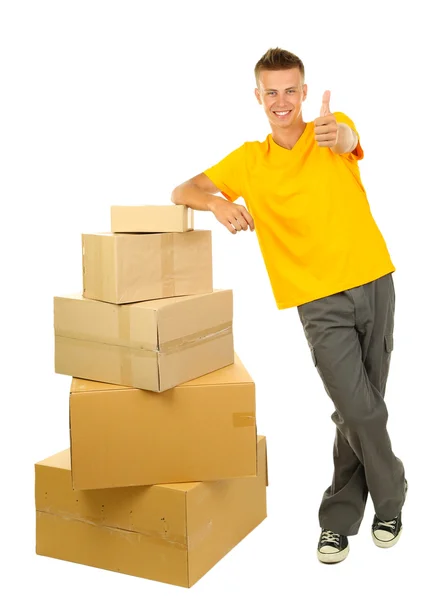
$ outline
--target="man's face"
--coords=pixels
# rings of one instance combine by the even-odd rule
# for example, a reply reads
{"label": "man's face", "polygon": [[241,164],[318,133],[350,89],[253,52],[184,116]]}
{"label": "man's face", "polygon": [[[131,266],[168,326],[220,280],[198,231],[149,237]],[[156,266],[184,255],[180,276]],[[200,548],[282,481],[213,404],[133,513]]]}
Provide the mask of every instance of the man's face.
{"label": "man's face", "polygon": [[302,104],[306,97],[307,93],[307,85],[302,83],[302,77],[298,68],[293,68],[279,71],[261,71],[259,77],[259,87],[255,89],[255,94],[259,104],[263,105],[266,114],[271,126],[286,128],[301,120]]}

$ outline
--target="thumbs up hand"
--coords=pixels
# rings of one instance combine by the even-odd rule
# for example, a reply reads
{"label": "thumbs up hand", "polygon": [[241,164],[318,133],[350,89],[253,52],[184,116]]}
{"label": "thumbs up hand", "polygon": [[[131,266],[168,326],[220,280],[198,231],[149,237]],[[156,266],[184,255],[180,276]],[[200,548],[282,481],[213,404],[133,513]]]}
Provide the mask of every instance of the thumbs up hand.
{"label": "thumbs up hand", "polygon": [[333,147],[338,143],[339,129],[338,124],[335,116],[331,113],[329,103],[330,105],[330,91],[325,91],[323,95],[320,113],[320,116],[314,120],[314,125],[315,139],[320,147]]}

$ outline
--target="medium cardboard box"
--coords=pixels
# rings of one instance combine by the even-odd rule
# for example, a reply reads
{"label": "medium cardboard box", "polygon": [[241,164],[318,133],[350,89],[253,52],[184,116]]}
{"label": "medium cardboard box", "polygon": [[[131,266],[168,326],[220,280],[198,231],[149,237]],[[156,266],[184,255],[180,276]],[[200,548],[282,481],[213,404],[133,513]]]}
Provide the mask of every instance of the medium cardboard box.
{"label": "medium cardboard box", "polygon": [[87,299],[80,295],[54,297],[55,372],[80,378],[160,392],[233,363],[234,356],[232,322],[233,318],[233,299],[231,290],[216,290],[208,294],[178,297],[123,305],[118,305]]}
{"label": "medium cardboard box", "polygon": [[234,364],[183,384],[160,394],[152,392],[73,378],[70,393],[70,439],[73,485],[74,489],[94,489],[195,481],[206,481],[256,475],[256,443],[255,384],[236,354]]}
{"label": "medium cardboard box", "polygon": [[212,276],[212,255],[211,232],[198,230],[183,233],[118,234],[110,233],[82,234],[83,295],[88,298],[120,304],[170,297],[205,293],[213,291]]}
{"label": "medium cardboard box", "polygon": [[140,205],[138,206],[111,206],[111,232],[118,232],[131,233],[140,232],[185,232],[194,229],[194,210],[185,206],[177,205]]}
{"label": "medium cardboard box", "polygon": [[247,535],[267,517],[266,494],[267,477],[266,438],[258,435],[258,474],[254,477],[208,482],[186,483],[106,490],[74,491],[71,486],[70,455],[67,450],[35,464],[36,532],[36,553],[41,555],[189,588],[196,582]]}

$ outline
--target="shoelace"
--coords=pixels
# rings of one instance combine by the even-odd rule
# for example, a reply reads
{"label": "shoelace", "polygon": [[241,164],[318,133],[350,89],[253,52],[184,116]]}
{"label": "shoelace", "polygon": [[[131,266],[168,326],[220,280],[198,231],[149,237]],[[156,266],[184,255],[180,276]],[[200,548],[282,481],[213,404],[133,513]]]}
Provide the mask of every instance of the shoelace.
{"label": "shoelace", "polygon": [[322,542],[332,543],[336,545],[338,545],[340,540],[340,534],[334,533],[335,532],[328,530],[326,530],[322,532],[321,541]]}
{"label": "shoelace", "polygon": [[386,521],[378,520],[377,525],[377,527],[382,526],[384,526],[392,529],[393,530],[395,529],[397,520],[396,518],[390,521]]}

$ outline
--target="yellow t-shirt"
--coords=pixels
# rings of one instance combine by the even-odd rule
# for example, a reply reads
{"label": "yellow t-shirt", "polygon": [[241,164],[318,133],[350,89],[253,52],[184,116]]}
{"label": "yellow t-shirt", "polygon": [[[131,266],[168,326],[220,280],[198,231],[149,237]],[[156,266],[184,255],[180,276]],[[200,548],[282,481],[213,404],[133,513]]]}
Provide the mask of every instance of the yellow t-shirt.
{"label": "yellow t-shirt", "polygon": [[[215,165],[204,171],[225,197],[232,202],[241,196],[254,221],[258,240],[278,308],[283,309],[292,307],[364,284],[395,270],[383,237],[374,220],[360,176],[358,161],[365,156],[359,142],[354,152],[339,155],[332,152],[330,148],[319,147],[314,136],[314,122],[308,122],[303,133],[291,150],[278,146],[270,133],[264,141],[246,142]],[[335,112],[337,121],[346,123],[356,131],[354,123],[343,113]]]}

